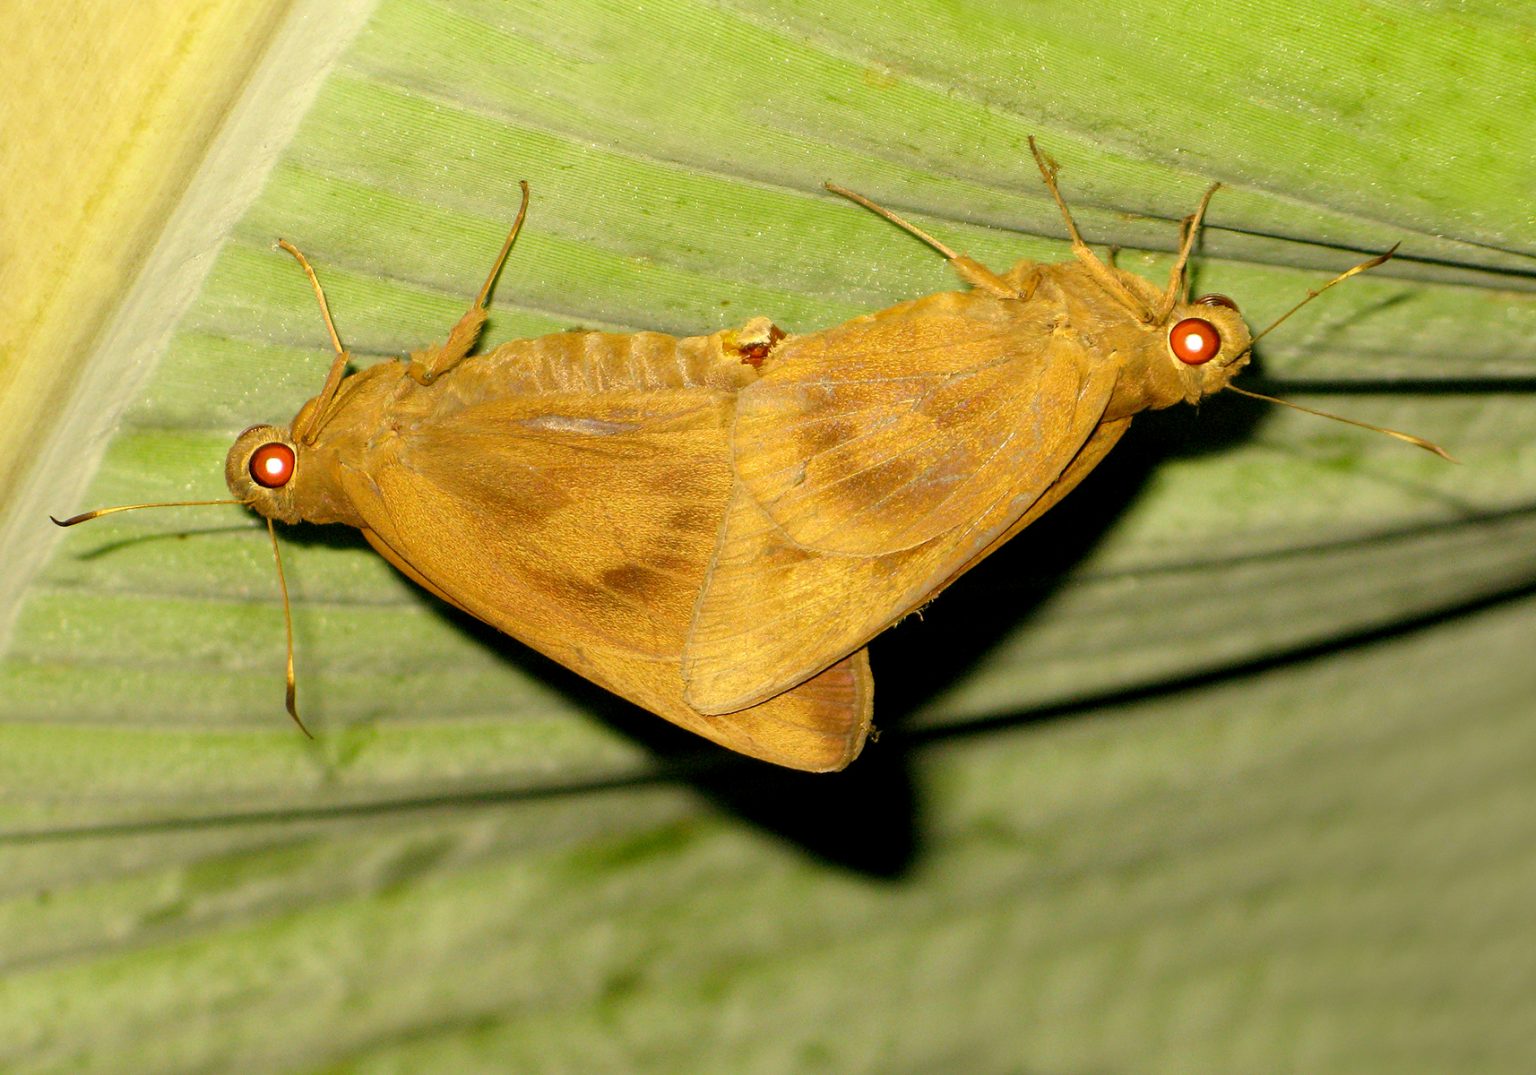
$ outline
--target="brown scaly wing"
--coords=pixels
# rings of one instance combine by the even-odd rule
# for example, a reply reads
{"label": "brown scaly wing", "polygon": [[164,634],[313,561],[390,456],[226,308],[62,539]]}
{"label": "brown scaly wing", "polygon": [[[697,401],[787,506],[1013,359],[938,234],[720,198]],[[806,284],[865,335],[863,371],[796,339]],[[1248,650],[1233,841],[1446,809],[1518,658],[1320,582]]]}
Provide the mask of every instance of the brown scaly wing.
{"label": "brown scaly wing", "polygon": [[859,652],[784,694],[729,716],[704,716],[685,703],[679,663],[695,597],[706,573],[731,485],[723,439],[729,395],[698,388],[515,397],[468,408],[446,423],[420,422],[379,438],[366,465],[347,471],[344,488],[366,521],[369,540],[397,567],[438,595],[616,693],[730,749],[792,768],[820,771],[840,768],[857,755],[868,732],[872,690],[866,656]]}
{"label": "brown scaly wing", "polygon": [[918,546],[949,532],[960,533],[1002,501],[1032,500],[1051,483],[1091,430],[1096,413],[1084,428],[1085,354],[1072,347],[1055,346],[1048,301],[1007,299],[972,292],[935,294],[828,330],[784,340],[763,365],[759,381],[741,389],[732,435],[733,466],[741,483],[792,542],[809,549],[860,556],[880,555]]}
{"label": "brown scaly wing", "polygon": [[931,592],[935,596],[1036,520],[1075,488],[1102,460],[1115,445],[1131,424],[1131,417],[1101,423],[1058,480],[1016,521],[952,575]]}
{"label": "brown scaly wing", "polygon": [[[1083,354],[1047,354],[1048,367],[1081,371],[1081,380],[1059,412],[1039,428],[1048,432],[1031,446],[1028,473],[972,517],[962,518],[933,540],[880,555],[839,554],[801,545],[780,525],[742,482],[733,494],[710,571],[696,607],[683,662],[687,702],[703,712],[726,712],[758,701],[805,679],[866,644],[872,637],[930,599],[1067,492],[1096,464],[1127,423],[1099,424],[1116,380],[1112,366],[1089,364]],[[1046,346],[1050,352],[1078,347],[1060,336]],[[871,532],[879,531],[873,508],[862,524]]]}

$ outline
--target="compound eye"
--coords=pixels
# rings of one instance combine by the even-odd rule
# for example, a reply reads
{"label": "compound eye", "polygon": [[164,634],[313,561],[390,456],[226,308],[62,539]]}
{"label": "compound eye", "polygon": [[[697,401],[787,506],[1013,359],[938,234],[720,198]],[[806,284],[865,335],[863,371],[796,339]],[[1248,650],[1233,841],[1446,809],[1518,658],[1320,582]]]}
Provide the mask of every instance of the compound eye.
{"label": "compound eye", "polygon": [[1202,318],[1186,318],[1174,325],[1169,334],[1169,345],[1175,357],[1186,364],[1197,365],[1205,363],[1214,358],[1221,348],[1221,336],[1215,326]]}
{"label": "compound eye", "polygon": [[268,488],[278,488],[287,484],[292,478],[296,464],[296,457],[292,448],[282,442],[270,442],[259,447],[252,453],[248,467],[251,478],[259,485]]}
{"label": "compound eye", "polygon": [[1238,307],[1234,300],[1225,295],[1213,293],[1201,297],[1195,300],[1195,304],[1210,307],[1224,307],[1236,311]]}

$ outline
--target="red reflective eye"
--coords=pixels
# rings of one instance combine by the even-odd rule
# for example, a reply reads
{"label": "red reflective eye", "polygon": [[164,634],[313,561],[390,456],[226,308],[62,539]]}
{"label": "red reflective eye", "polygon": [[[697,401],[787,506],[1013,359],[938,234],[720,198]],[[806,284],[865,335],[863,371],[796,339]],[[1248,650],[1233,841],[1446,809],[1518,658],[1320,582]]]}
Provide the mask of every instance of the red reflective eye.
{"label": "red reflective eye", "polygon": [[248,467],[251,477],[257,484],[269,488],[278,488],[288,483],[294,472],[296,462],[294,450],[282,442],[271,442],[258,447],[252,454]]}
{"label": "red reflective eye", "polygon": [[1169,335],[1169,345],[1176,358],[1187,364],[1195,365],[1202,364],[1215,357],[1221,347],[1221,338],[1217,329],[1208,321],[1198,318],[1187,318],[1174,325]]}

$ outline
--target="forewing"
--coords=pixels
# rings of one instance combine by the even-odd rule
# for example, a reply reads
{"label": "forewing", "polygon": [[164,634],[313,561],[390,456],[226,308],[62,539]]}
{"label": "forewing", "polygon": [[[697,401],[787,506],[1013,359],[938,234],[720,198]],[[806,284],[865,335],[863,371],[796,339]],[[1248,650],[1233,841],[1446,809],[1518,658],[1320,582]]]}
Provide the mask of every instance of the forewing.
{"label": "forewing", "polygon": [[799,769],[836,769],[857,754],[868,728],[871,689],[867,663],[861,652],[789,692],[731,716],[705,717],[683,703],[680,658],[694,602],[716,540],[731,482],[724,443],[728,396],[695,388],[515,397],[461,410],[444,424],[421,418],[379,438],[366,464],[347,471],[344,487],[368,525],[369,540],[397,566],[435,593],[613,691],[731,749]]}
{"label": "forewing", "polygon": [[916,546],[949,532],[962,532],[997,503],[1048,485],[1059,473],[1062,446],[1074,451],[1089,431],[1081,429],[1079,398],[1087,387],[1086,357],[1079,348],[1059,346],[1044,300],[1021,301],[974,292],[938,294],[824,331],[786,339],[763,366],[761,379],[741,391],[732,436],[733,465],[739,480],[789,538],[805,548],[855,555],[881,555]]}
{"label": "forewing", "polygon": [[[1099,424],[1114,384],[1113,367],[1087,365],[1084,386],[1052,427],[1063,432],[1037,445],[1032,468],[995,500],[942,535],[920,545],[878,555],[846,555],[809,548],[793,540],[749,491],[739,485],[728,507],[719,545],[697,604],[683,662],[689,704],[705,712],[725,712],[767,697],[839,660],[939,592],[1068,492],[1102,457],[1128,422]],[[1064,340],[1050,346],[1073,346]]]}
{"label": "forewing", "polygon": [[1102,422],[1056,481],[1034,502],[1024,514],[933,590],[929,597],[936,596],[962,575],[974,567],[1051,508],[1076,487],[1104,458],[1130,426],[1131,417]]}

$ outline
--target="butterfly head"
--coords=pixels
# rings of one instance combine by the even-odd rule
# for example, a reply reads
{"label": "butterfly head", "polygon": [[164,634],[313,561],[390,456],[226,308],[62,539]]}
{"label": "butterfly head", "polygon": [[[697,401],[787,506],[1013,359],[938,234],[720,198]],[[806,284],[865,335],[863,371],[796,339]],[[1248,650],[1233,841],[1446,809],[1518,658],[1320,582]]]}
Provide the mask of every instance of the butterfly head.
{"label": "butterfly head", "polygon": [[299,522],[302,515],[297,496],[302,467],[302,451],[288,431],[272,425],[258,425],[249,428],[237,437],[226,458],[225,470],[226,484],[234,497],[264,516],[286,522]]}
{"label": "butterfly head", "polygon": [[1185,400],[1192,403],[1225,387],[1249,361],[1252,345],[1252,334],[1233,300],[1223,295],[1211,294],[1174,307],[1165,323],[1163,342],[1168,361],[1182,383]]}

